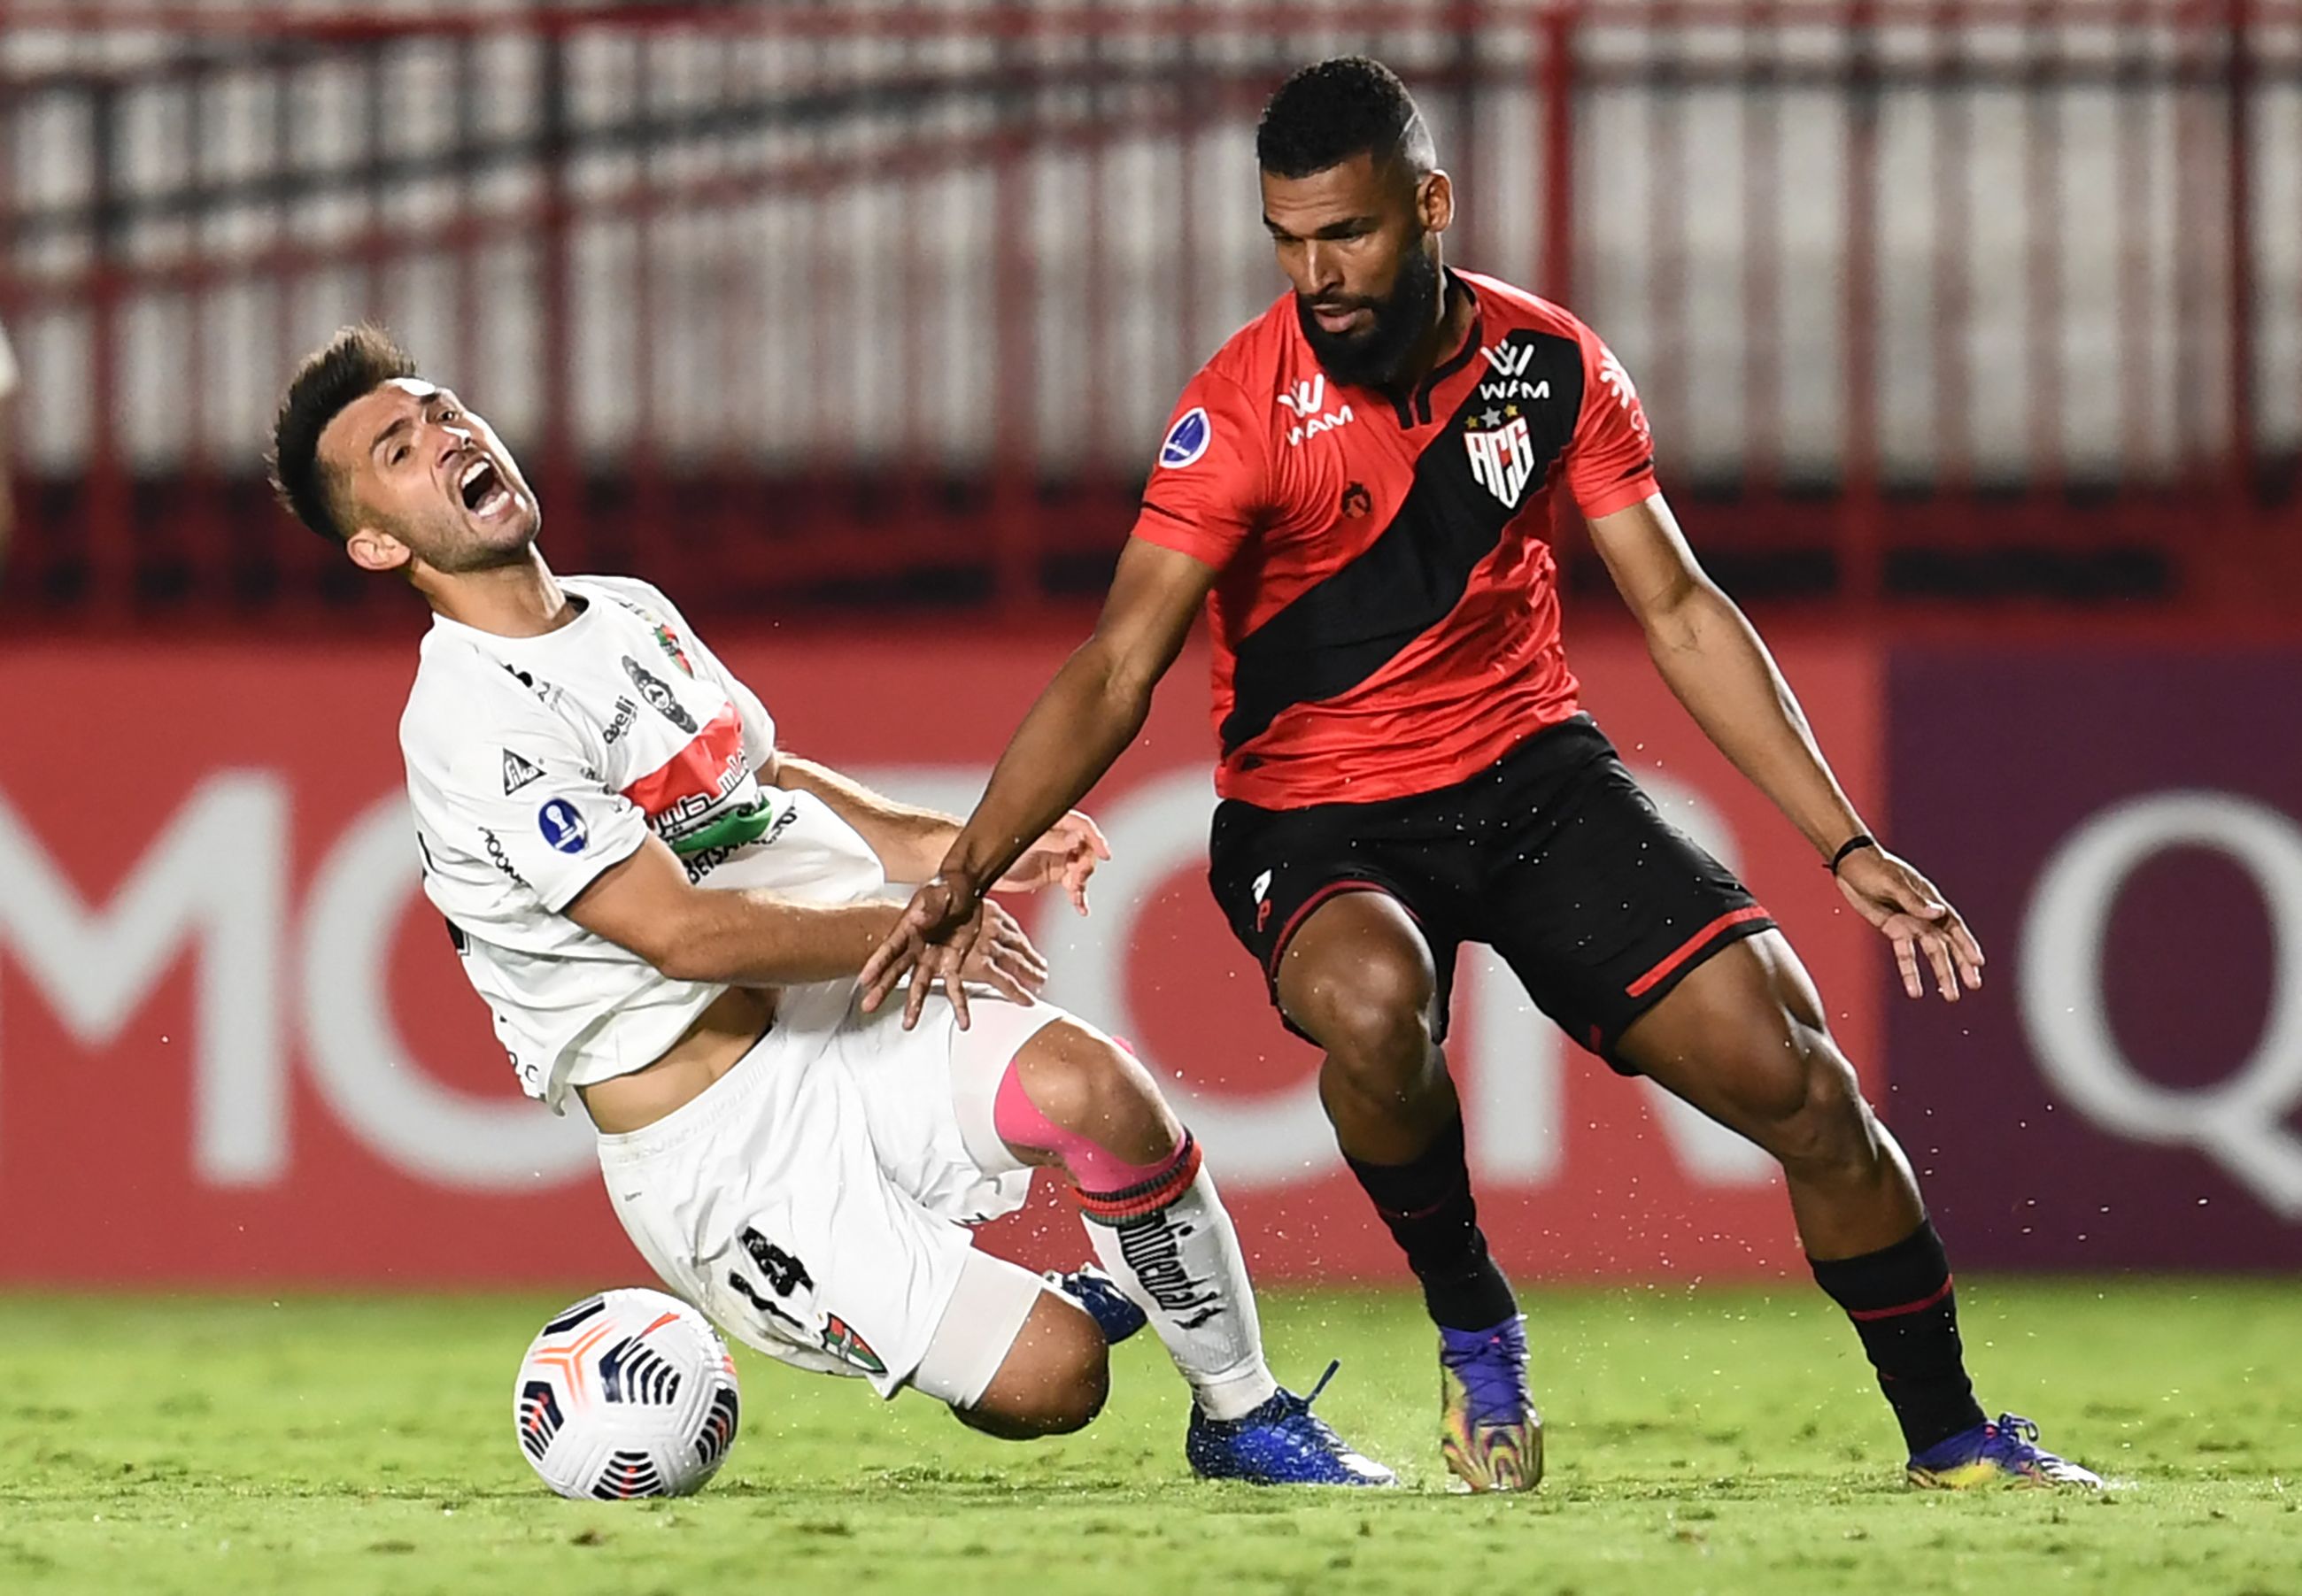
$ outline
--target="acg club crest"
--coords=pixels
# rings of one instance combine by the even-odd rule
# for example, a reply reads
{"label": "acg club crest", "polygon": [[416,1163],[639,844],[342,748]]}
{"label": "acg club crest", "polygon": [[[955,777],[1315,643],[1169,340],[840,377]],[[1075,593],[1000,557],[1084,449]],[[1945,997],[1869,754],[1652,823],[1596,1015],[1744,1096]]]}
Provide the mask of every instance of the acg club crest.
{"label": "acg club crest", "polygon": [[[1492,411],[1472,416],[1463,438],[1474,477],[1506,506],[1516,508],[1535,466],[1535,456],[1527,418],[1523,415],[1500,416]],[[1491,418],[1492,424],[1482,426],[1481,421]]]}

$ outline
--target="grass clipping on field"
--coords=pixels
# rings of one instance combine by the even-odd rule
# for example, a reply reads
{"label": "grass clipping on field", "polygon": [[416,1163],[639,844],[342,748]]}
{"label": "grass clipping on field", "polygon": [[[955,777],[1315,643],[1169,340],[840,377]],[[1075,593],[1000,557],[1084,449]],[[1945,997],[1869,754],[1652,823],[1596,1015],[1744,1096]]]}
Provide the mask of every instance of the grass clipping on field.
{"label": "grass clipping on field", "polygon": [[642,1504],[563,1503],[534,1481],[511,1437],[511,1381],[522,1348],[562,1298],[20,1298],[0,1302],[8,1382],[0,1403],[0,1592],[1006,1592],[1504,1591],[1535,1593],[2060,1590],[2254,1593],[2302,1592],[2302,1291],[2288,1282],[1981,1282],[1961,1285],[1970,1360],[1983,1401],[2038,1418],[2047,1444],[2121,1483],[2103,1498],[2012,1491],[1953,1497],[1905,1490],[1893,1425],[1844,1322],[1813,1293],[1674,1289],[1530,1293],[1536,1392],[1548,1417],[1550,1478],[1531,1499],[1452,1498],[1436,1457],[1434,1339],[1407,1294],[1269,1293],[1266,1336],[1281,1381],[1303,1389],[1332,1356],[1345,1366],[1318,1410],[1408,1483],[1401,1492],[1264,1491],[1192,1482],[1180,1457],[1188,1397],[1148,1333],[1117,1351],[1110,1408],[1082,1435],[1020,1447],[978,1437],[915,1395],[881,1405],[860,1382],[798,1374],[742,1350],[743,1429],[725,1470],[700,1498]]}

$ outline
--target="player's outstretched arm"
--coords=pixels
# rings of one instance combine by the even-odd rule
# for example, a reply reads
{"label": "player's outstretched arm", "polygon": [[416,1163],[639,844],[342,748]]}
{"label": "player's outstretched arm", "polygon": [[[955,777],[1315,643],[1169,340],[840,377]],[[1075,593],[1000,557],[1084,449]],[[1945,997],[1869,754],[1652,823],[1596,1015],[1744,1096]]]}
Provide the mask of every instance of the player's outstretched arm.
{"label": "player's outstretched arm", "polygon": [[[695,887],[668,845],[651,836],[632,853],[601,873],[565,908],[567,915],[586,929],[634,952],[673,980],[782,987],[854,976],[895,922],[895,907],[877,903],[823,905],[791,902],[763,892]],[[1016,923],[995,904],[983,904],[964,979],[987,983],[1013,1001],[1028,1003],[1046,979],[1046,965]]]}
{"label": "player's outstretched arm", "polygon": [[806,792],[816,797],[865,840],[891,881],[915,884],[933,874],[962,825],[953,815],[897,802],[819,762],[777,752],[770,769],[759,770],[759,779],[787,791]]}
{"label": "player's outstretched arm", "polygon": [[1592,538],[1616,584],[1643,629],[1651,655],[1666,682],[1711,741],[1794,823],[1833,869],[1845,897],[1894,944],[1905,989],[1914,997],[1924,995],[1921,961],[1931,967],[1943,997],[1980,986],[1984,955],[1970,929],[1931,883],[1907,863],[1871,843],[1841,852],[1867,830],[1831,771],[1797,701],[1747,617],[1701,570],[1661,494],[1588,522]]}
{"label": "player's outstretched arm", "polygon": [[[898,802],[820,763],[778,752],[770,769],[760,772],[761,778],[788,791],[805,791],[817,797],[867,841],[891,881],[915,885],[935,876],[962,831],[961,820],[937,811]],[[1091,818],[1073,810],[1058,819],[995,886],[1003,890],[1029,891],[1060,883],[1080,914],[1088,912],[1086,886],[1098,862],[1110,857],[1107,843]]]}
{"label": "player's outstretched arm", "polygon": [[964,1004],[959,979],[980,895],[1083,797],[1138,734],[1147,714],[1154,688],[1178,655],[1215,578],[1215,569],[1198,559],[1132,537],[1122,552],[1104,610],[1091,637],[1070,657],[1021,723],[996,766],[984,797],[960,832],[936,875],[920,887],[863,972],[866,1009],[878,1007],[907,971],[917,970],[907,1000],[906,1024],[914,1023],[929,987],[941,979],[957,1008]]}

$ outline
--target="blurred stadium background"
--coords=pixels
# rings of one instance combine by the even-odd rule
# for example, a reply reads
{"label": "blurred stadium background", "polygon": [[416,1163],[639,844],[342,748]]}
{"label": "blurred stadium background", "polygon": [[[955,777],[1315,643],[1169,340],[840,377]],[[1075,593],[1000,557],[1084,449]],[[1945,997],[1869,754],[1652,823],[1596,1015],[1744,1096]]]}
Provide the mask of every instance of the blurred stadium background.
{"label": "blurred stadium background", "polygon": [[[1890,995],[1887,961],[1785,826],[1707,748],[1655,679],[1576,528],[1561,525],[1571,640],[1594,708],[1676,814],[1750,875],[1816,967],[1837,1026],[1918,1161],[1962,1270],[2302,1269],[2302,9],[2288,0],[1752,0],[716,4],[12,4],[0,15],[0,315],[21,369],[6,425],[14,528],[0,584],[0,1286],[596,1286],[642,1273],[603,1202],[581,1131],[521,1102],[417,887],[392,733],[424,617],[273,510],[259,480],[271,405],[293,359],[346,319],[382,318],[504,433],[542,491],[554,566],[632,571],[664,585],[768,699],[791,744],[908,794],[963,808],[1021,711],[1091,615],[1169,405],[1195,365],[1280,289],[1258,224],[1249,130],[1263,96],[1300,60],[1351,47],[1383,55],[1417,88],[1466,204],[1449,257],[1563,300],[1606,335],[1642,386],[1671,495],[1706,561],[1753,609],[1878,828],[1958,899],[1994,955],[1989,988],[1953,1009]],[[1404,1279],[1332,1154],[1303,1048],[1282,1036],[1200,884],[1212,745],[1196,658],[1094,805],[1118,849],[1090,922],[1039,914],[1062,998],[1130,1037],[1187,1095],[1266,1282]],[[1764,1159],[1583,1057],[1481,962],[1464,970],[1458,1049],[1497,1250],[1527,1281],[1801,1280],[1788,1216]]]}

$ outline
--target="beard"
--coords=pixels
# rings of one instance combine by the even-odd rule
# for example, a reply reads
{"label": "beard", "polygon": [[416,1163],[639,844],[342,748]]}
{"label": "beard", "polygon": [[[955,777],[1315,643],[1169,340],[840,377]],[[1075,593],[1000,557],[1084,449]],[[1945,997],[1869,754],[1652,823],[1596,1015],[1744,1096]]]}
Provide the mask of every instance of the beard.
{"label": "beard", "polygon": [[429,565],[444,575],[462,575],[520,566],[528,560],[541,531],[541,510],[528,499],[501,525],[482,532],[455,512],[447,512],[428,526],[395,533]]}
{"label": "beard", "polygon": [[1380,388],[1393,382],[1408,357],[1436,320],[1441,286],[1439,271],[1419,237],[1403,256],[1391,292],[1380,298],[1337,297],[1316,302],[1323,309],[1367,309],[1371,314],[1367,326],[1353,332],[1332,333],[1321,327],[1313,313],[1314,301],[1297,295],[1298,323],[1321,367],[1340,384]]}

